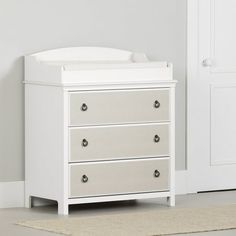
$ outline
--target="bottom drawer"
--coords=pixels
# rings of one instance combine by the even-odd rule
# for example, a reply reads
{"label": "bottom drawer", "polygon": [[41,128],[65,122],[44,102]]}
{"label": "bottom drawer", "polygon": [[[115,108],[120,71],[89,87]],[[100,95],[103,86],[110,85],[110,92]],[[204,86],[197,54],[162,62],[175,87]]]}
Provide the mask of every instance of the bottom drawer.
{"label": "bottom drawer", "polygon": [[164,191],[169,189],[169,159],[152,159],[132,160],[88,163],[70,164],[70,183],[69,198],[93,196],[105,195],[122,194],[157,191]]}

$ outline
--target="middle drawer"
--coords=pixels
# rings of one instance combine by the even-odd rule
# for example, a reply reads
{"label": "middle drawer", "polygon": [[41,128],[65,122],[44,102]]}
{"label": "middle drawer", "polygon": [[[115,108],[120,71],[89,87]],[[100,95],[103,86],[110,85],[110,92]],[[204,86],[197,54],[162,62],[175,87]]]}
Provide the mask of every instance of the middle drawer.
{"label": "middle drawer", "polygon": [[69,137],[69,162],[75,162],[86,161],[120,159],[150,157],[165,156],[169,156],[169,124],[142,124],[140,125],[133,125],[125,126],[127,125],[107,126],[91,127],[71,128]]}

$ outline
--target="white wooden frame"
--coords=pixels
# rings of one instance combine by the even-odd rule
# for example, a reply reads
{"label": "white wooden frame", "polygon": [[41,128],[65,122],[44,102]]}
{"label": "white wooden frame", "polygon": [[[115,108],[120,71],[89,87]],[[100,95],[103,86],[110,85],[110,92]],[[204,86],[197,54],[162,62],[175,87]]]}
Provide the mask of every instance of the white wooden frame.
{"label": "white wooden frame", "polygon": [[186,109],[187,117],[187,134],[186,132],[187,138],[187,159],[186,157],[188,175],[187,182],[187,189],[188,193],[196,193],[196,186],[194,185],[193,176],[194,171],[193,170],[195,167],[193,163],[191,152],[190,153],[192,143],[191,142],[192,138],[191,135],[191,131],[190,127],[191,119],[189,111],[189,107],[191,106],[191,98],[190,100],[191,92],[191,81],[197,79],[198,75],[198,49],[199,27],[198,23],[199,17],[199,0],[188,0],[187,3],[187,90],[186,88],[187,94],[187,105]]}
{"label": "white wooden frame", "polygon": [[[25,85],[26,107],[25,112],[26,116],[26,124],[25,128],[26,132],[26,170],[25,193],[25,207],[31,207],[31,197],[39,197],[58,201],[58,210],[59,214],[68,215],[68,205],[92,202],[122,200],[148,198],[149,193],[140,193],[93,197],[84,197],[73,199],[69,198],[68,193],[69,185],[68,166],[68,158],[69,152],[68,148],[69,128],[69,94],[74,91],[78,91],[130,89],[154,89],[152,88],[168,89],[170,93],[169,105],[170,109],[170,127],[169,131],[170,153],[170,169],[169,167],[170,188],[166,191],[150,192],[150,197],[167,197],[170,206],[175,206],[175,137],[174,133],[175,123],[175,86],[176,82],[172,77],[172,64],[164,62],[151,62],[146,65],[146,60],[143,54],[140,63],[140,55],[122,50],[101,48],[70,48],[49,51],[35,54],[25,57],[26,66],[25,75]],[[90,68],[91,65],[78,65],[75,71],[66,69],[63,63],[65,57],[68,62],[73,61],[81,61],[84,57],[86,61],[97,61],[97,53],[104,60],[110,60],[114,62],[113,64],[107,64],[108,70],[101,69],[97,70],[97,64],[95,68]],[[98,76],[98,71],[101,71],[99,83],[91,79]],[[125,68],[121,69],[125,61]],[[81,81],[85,77],[89,80]],[[54,169],[54,176],[50,175]],[[51,111],[50,107],[57,108]],[[119,76],[125,80],[120,81]],[[117,77],[119,70],[122,72]],[[54,131],[48,133],[48,129]],[[45,136],[46,132],[51,135]],[[103,66],[100,62],[99,66]],[[116,63],[122,61],[123,63]]]}

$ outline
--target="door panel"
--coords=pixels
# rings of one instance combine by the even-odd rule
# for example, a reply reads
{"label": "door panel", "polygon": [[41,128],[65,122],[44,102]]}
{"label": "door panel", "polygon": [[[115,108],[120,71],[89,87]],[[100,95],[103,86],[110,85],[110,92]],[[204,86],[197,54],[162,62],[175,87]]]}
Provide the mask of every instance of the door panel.
{"label": "door panel", "polygon": [[211,20],[210,24],[211,30],[211,57],[213,60],[214,66],[211,71],[216,72],[221,72],[225,73],[230,72],[236,72],[236,49],[235,44],[236,40],[235,27],[236,0],[211,0],[211,13],[210,11],[211,16]]}
{"label": "door panel", "polygon": [[212,86],[211,89],[211,153],[211,165],[217,165],[236,164],[236,141],[235,143],[236,135],[236,109],[235,105],[236,99],[236,84],[234,85],[228,85]]}
{"label": "door panel", "polygon": [[[236,1],[232,0],[193,0],[194,4],[189,10],[193,13],[193,18],[189,25],[189,29],[195,37],[191,38],[190,57],[189,67],[191,71],[188,83],[188,149],[189,191],[193,192],[236,188],[236,137],[235,139],[236,130],[236,29],[235,25],[236,19]],[[195,28],[192,31],[191,27]]]}

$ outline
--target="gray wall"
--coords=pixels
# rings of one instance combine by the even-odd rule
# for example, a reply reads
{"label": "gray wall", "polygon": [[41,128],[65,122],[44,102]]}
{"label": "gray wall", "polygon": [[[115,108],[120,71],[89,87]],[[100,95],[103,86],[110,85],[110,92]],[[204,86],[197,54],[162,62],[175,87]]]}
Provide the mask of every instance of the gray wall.
{"label": "gray wall", "polygon": [[174,76],[179,82],[177,88],[177,104],[176,108],[177,114],[177,151],[177,169],[185,169],[185,84],[186,42],[186,0],[36,0],[1,0],[0,5],[0,127],[0,181],[15,181],[24,179],[24,161],[23,90],[23,56],[30,53],[59,47],[78,46],[99,46],[112,47],[136,51],[145,52],[152,60],[166,60],[174,63]]}

